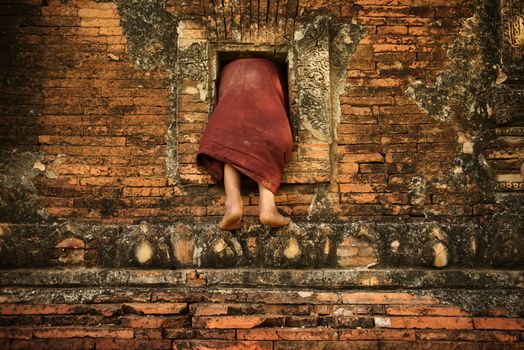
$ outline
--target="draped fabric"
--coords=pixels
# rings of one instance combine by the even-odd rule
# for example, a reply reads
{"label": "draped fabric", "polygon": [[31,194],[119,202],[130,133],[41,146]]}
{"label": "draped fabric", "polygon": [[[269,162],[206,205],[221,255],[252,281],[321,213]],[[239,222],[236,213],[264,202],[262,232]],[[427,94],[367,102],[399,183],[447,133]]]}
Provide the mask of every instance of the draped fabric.
{"label": "draped fabric", "polygon": [[242,58],[231,61],[220,72],[218,87],[218,101],[201,138],[197,156],[197,163],[207,167],[215,181],[223,181],[223,163],[227,162],[244,174],[274,193],[278,190],[283,177],[284,168],[290,157],[292,149],[292,136],[287,111],[285,93],[284,76],[280,67],[269,59],[259,58]]}

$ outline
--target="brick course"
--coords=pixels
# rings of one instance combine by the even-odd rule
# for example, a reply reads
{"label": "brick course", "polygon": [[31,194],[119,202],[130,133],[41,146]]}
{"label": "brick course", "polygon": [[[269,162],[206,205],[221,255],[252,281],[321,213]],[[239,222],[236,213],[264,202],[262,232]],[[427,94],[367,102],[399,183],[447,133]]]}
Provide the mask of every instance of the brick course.
{"label": "brick course", "polygon": [[[468,312],[461,306],[440,302],[436,296],[421,296],[415,291],[375,291],[364,290],[337,294],[323,291],[299,292],[295,295],[274,290],[259,291],[242,289],[178,291],[172,290],[157,290],[152,293],[174,303],[155,301],[151,292],[147,293],[148,302],[144,303],[139,289],[126,288],[128,296],[125,303],[119,302],[119,294],[109,295],[103,300],[82,304],[71,303],[63,304],[48,303],[40,305],[37,300],[46,291],[35,289],[29,304],[11,303],[17,292],[11,288],[6,290],[12,296],[0,304],[0,340],[6,344],[6,349],[18,349],[27,346],[38,348],[46,346],[83,349],[144,348],[183,349],[187,348],[226,349],[268,349],[279,348],[296,349],[305,346],[339,348],[406,348],[425,349],[439,346],[443,349],[454,349],[458,346],[467,349],[521,349],[522,343],[523,318],[509,317],[512,311],[500,306],[497,316],[488,316],[489,313]],[[21,318],[28,315],[44,317],[43,322],[20,323]],[[249,296],[236,301],[225,302],[228,294]],[[66,322],[66,317],[75,316],[70,322]],[[56,318],[54,323],[50,321],[49,316]],[[68,293],[82,293],[80,289]]]}

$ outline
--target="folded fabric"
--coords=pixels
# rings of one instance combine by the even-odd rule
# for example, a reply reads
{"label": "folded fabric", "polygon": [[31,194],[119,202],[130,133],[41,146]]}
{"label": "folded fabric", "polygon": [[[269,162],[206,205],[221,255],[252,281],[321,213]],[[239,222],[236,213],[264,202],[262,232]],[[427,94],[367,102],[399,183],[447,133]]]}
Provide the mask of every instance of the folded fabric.
{"label": "folded fabric", "polygon": [[278,64],[266,58],[241,58],[229,62],[221,71],[218,84],[218,101],[201,138],[197,156],[198,164],[207,166],[215,182],[223,181],[223,163],[227,162],[244,174],[274,193],[278,190],[282,180],[285,166],[290,157],[292,149],[292,135],[287,112],[285,93],[284,76]]}

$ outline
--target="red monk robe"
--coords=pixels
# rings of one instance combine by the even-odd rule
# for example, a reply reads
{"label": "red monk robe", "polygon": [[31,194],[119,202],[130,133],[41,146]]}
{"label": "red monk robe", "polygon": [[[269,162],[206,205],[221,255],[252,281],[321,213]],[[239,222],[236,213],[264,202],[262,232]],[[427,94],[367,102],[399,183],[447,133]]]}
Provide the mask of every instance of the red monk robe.
{"label": "red monk robe", "polygon": [[292,150],[292,135],[287,113],[283,75],[279,66],[270,60],[262,58],[241,58],[228,63],[222,70],[219,78],[218,93],[218,103],[209,120],[200,142],[197,158],[198,164],[207,166],[215,181],[223,181],[223,162],[228,163],[275,194],[283,178],[284,168],[290,157]]}

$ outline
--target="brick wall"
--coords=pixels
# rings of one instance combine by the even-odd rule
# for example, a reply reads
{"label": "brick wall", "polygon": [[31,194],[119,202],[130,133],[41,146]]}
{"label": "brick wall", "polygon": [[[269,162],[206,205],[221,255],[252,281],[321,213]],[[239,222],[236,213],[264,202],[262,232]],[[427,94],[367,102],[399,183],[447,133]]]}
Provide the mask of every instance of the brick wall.
{"label": "brick wall", "polygon": [[[176,151],[169,143],[169,131],[175,121],[176,102],[169,85],[169,70],[159,68],[146,70],[132,63],[116,3],[36,1],[2,2],[4,31],[2,68],[3,84],[1,143],[6,150],[43,152],[33,179],[41,212],[51,217],[106,223],[132,223],[151,218],[172,223],[183,217],[215,217],[222,214],[223,192],[218,185],[185,185],[169,174],[170,152],[178,152],[179,173],[192,172],[193,152],[207,119],[196,103],[176,121],[179,138]],[[479,147],[474,140],[482,136],[457,104],[470,101],[449,100],[450,118],[439,118],[439,112],[425,111],[417,98],[438,99],[445,89],[423,97],[410,95],[407,89],[419,80],[430,88],[454,72],[450,65],[458,62],[446,52],[462,43],[475,9],[474,2],[379,1],[365,0],[351,2],[300,2],[295,17],[307,16],[319,9],[336,18],[348,18],[365,27],[366,33],[350,56],[343,84],[344,91],[340,98],[341,115],[329,156],[333,167],[330,179],[305,180],[306,184],[284,184],[277,198],[280,210],[296,218],[306,217],[321,186],[327,186],[331,217],[346,220],[397,217],[458,216],[465,217],[480,216],[497,211],[497,204],[481,190],[486,179],[475,160]],[[510,155],[500,154],[497,163],[518,186],[522,155],[513,149]],[[252,183],[246,183],[244,200],[247,216],[257,213],[257,192]],[[179,5],[169,1],[167,8],[171,13],[182,16],[205,12],[205,7]],[[156,51],[155,42],[144,44],[143,50]],[[276,18],[289,24],[290,16]],[[304,149],[296,158],[309,157]],[[474,59],[483,59],[471,48]],[[289,2],[286,14],[296,4]],[[492,152],[487,157],[493,159],[498,156]],[[3,191],[4,202],[9,195]]]}
{"label": "brick wall", "polygon": [[[175,1],[1,0],[0,11],[0,347],[12,349],[41,348],[298,349],[523,349],[522,263],[524,256],[522,116],[524,101],[521,28],[523,13],[516,1],[336,0],[271,0]],[[251,51],[273,54],[288,64],[291,118],[296,149],[276,199],[279,209],[295,222],[280,231],[258,226],[256,184],[247,180],[243,183],[244,225],[238,232],[220,232],[216,227],[224,201],[222,185],[211,183],[208,173],[195,165],[195,150],[213,104],[213,83],[220,56]],[[322,83],[307,90],[307,65],[315,66],[317,58],[324,66]],[[322,108],[310,111],[300,102],[309,97],[323,101]],[[298,54],[305,50],[317,50],[308,62]]]}
{"label": "brick wall", "polygon": [[[456,271],[465,282],[446,285],[446,290],[425,289],[431,282],[420,283],[419,277],[449,277],[447,273],[436,275],[426,271],[405,280],[401,289],[389,290],[387,281],[377,281],[372,290],[350,280],[359,276],[348,273],[349,277],[337,277],[328,271],[322,273],[336,283],[351,283],[352,289],[321,287],[317,289],[275,288],[258,281],[259,289],[221,286],[228,278],[212,271],[204,271],[197,277],[193,271],[176,271],[174,276],[157,271],[143,272],[124,270],[117,276],[105,278],[102,285],[91,279],[96,272],[86,274],[83,279],[55,274],[55,281],[70,281],[71,288],[59,290],[23,284],[27,288],[5,287],[0,295],[0,343],[4,349],[122,349],[298,349],[466,349],[470,350],[523,349],[524,324],[521,305],[522,289],[513,289],[511,277],[506,275],[506,292],[502,287],[500,275],[490,276],[490,271],[471,274]],[[0,277],[7,284],[21,283],[20,275],[3,273]],[[45,282],[50,273],[36,273],[33,283]],[[162,282],[162,278],[170,278],[182,275],[181,281],[171,281],[169,287]],[[489,286],[490,290],[475,289],[473,280],[481,281],[476,288]],[[141,287],[127,285],[129,280],[143,283]],[[158,284],[154,289],[146,285]],[[479,303],[482,298],[490,302]],[[78,286],[76,282],[90,285]]]}

